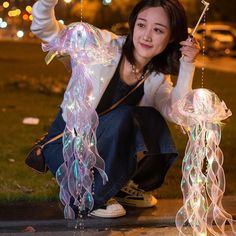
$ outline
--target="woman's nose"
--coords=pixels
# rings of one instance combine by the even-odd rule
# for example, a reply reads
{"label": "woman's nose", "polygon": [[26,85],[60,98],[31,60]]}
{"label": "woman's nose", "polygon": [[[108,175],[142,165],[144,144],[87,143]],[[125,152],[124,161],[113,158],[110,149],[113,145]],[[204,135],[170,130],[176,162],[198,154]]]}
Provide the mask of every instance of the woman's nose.
{"label": "woman's nose", "polygon": [[144,41],[151,42],[152,41],[151,32],[151,31],[147,29],[144,33],[143,38]]}

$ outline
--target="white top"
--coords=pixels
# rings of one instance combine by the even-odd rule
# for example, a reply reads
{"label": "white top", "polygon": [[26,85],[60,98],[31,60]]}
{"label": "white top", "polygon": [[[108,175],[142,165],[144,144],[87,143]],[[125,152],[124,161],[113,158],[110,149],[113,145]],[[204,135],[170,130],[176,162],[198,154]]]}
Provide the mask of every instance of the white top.
{"label": "white top", "polygon": [[[172,107],[177,101],[185,96],[188,92],[192,90],[192,84],[195,67],[194,63],[188,63],[180,59],[180,69],[176,85],[174,88],[169,75],[151,73],[144,83],[144,95],[139,105],[144,106],[151,106],[157,109],[164,117],[170,121],[175,122],[175,117],[171,116]],[[48,42],[54,39],[65,26],[61,24],[56,20],[54,10],[57,0],[39,0],[34,4],[32,13],[33,19],[31,27],[31,31],[38,37],[45,42]],[[116,63],[113,65],[106,66],[102,65],[94,65],[90,67],[94,72],[95,77],[93,80],[93,90],[92,94],[94,98],[93,103],[93,107],[96,108],[102,96],[115,72],[117,66],[121,56],[121,50],[117,54],[114,59]],[[104,30],[100,30],[100,31],[105,42],[117,45],[121,48],[126,37],[119,37],[108,31]]]}

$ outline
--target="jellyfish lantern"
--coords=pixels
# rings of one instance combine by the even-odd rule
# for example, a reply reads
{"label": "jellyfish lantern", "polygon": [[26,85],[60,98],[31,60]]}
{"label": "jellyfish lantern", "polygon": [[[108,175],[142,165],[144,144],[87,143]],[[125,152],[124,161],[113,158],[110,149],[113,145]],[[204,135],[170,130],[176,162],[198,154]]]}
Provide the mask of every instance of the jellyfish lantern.
{"label": "jellyfish lantern", "polygon": [[174,107],[173,114],[177,118],[176,122],[182,126],[187,132],[189,139],[186,147],[185,154],[182,165],[182,175],[181,188],[183,195],[183,205],[178,212],[176,216],[176,225],[180,235],[186,235],[186,229],[190,229],[184,226],[188,223],[191,227],[191,235],[198,236],[206,236],[208,231],[214,236],[227,235],[225,228],[226,223],[230,224],[233,233],[236,233],[232,216],[225,211],[222,205],[222,200],[225,189],[225,178],[224,171],[222,166],[223,162],[223,154],[219,146],[221,137],[221,122],[233,114],[227,108],[224,102],[219,99],[215,93],[207,89],[196,89],[187,94],[182,100],[178,101]]}

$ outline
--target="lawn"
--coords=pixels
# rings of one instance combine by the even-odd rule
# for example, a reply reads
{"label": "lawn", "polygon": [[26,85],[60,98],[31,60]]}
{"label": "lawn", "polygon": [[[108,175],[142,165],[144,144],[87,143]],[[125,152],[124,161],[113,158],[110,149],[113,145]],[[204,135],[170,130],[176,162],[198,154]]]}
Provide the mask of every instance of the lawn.
{"label": "lawn", "polygon": [[[43,62],[45,54],[41,52],[39,44],[32,44],[5,42],[0,42],[0,70],[1,74],[0,85],[0,151],[0,202],[18,201],[53,200],[58,199],[58,188],[55,180],[50,173],[40,175],[27,168],[24,164],[24,159],[27,152],[37,137],[39,137],[46,132],[54,118],[62,99],[62,94],[68,80],[68,75],[61,63],[55,61],[47,67]],[[223,127],[221,146],[225,157],[224,166],[226,177],[226,191],[225,195],[236,195],[235,183],[236,171],[236,146],[233,145],[236,138],[236,121],[234,115],[228,119]],[[167,175],[166,180],[162,187],[154,192],[158,198],[174,198],[182,196],[180,191],[181,169],[181,162],[183,157],[184,149],[187,139],[176,127],[170,125],[177,146],[180,154],[178,159]],[[224,100],[233,113],[236,111],[236,95],[235,91],[236,83],[235,74],[218,72],[206,70],[204,83],[205,87],[215,91],[220,98]],[[38,125],[23,125],[22,120],[26,117],[37,117],[41,120]],[[196,72],[194,87],[196,88],[201,86],[201,73],[198,69]]]}

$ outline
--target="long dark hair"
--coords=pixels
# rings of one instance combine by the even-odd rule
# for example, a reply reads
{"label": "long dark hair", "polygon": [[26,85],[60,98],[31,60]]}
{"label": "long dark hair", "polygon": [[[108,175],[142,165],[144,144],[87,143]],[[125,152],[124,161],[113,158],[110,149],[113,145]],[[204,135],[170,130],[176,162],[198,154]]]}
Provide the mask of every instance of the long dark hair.
{"label": "long dark hair", "polygon": [[154,71],[158,73],[171,74],[177,75],[178,74],[181,54],[179,50],[180,46],[179,42],[187,39],[188,35],[187,28],[187,21],[184,8],[179,2],[178,0],[140,0],[137,4],[133,9],[130,15],[129,20],[129,25],[130,31],[128,35],[125,43],[123,47],[123,52],[126,57],[131,64],[135,64],[135,59],[133,53],[134,48],[133,39],[133,33],[135,25],[136,20],[139,13],[143,10],[150,7],[162,7],[165,11],[169,19],[170,23],[170,29],[171,33],[170,37],[171,41],[167,46],[163,52],[152,58],[150,62],[148,67],[150,72]]}

